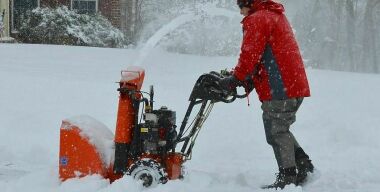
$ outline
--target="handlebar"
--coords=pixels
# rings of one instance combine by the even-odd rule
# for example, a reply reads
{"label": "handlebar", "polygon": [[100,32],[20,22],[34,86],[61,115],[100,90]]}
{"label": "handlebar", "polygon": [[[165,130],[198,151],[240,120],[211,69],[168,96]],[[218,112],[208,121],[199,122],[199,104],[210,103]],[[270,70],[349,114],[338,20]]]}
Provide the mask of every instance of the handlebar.
{"label": "handlebar", "polygon": [[244,98],[248,95],[246,94],[240,95],[237,93],[237,89],[230,91],[225,90],[219,85],[219,81],[222,79],[227,77],[231,75],[232,74],[224,73],[220,73],[213,71],[212,72],[204,74],[200,76],[195,84],[189,100],[194,100],[199,99],[206,100],[210,100],[215,103],[218,102],[230,103],[236,100],[236,98]]}

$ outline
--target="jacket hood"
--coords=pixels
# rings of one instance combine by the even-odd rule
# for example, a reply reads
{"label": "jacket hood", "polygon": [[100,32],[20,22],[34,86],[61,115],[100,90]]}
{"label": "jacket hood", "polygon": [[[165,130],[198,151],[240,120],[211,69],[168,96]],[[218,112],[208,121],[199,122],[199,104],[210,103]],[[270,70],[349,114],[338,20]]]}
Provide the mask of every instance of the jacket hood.
{"label": "jacket hood", "polygon": [[252,7],[251,14],[257,11],[262,10],[268,10],[279,14],[283,14],[285,11],[285,10],[282,4],[275,2],[272,0],[256,0],[252,5]]}

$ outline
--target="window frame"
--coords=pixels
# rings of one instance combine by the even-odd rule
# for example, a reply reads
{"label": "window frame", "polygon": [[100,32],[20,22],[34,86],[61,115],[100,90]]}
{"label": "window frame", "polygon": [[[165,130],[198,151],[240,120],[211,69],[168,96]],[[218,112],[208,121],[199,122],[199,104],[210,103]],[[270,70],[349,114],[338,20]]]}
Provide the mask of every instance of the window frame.
{"label": "window frame", "polygon": [[[74,5],[74,1],[79,1],[77,2],[84,1],[91,2],[95,2],[95,12],[96,14],[99,10],[99,0],[71,0],[70,3],[71,10],[75,10],[73,6]],[[87,12],[86,14],[88,14]]]}
{"label": "window frame", "polygon": [[[14,0],[11,0],[10,3],[10,28],[9,26],[10,30],[10,33],[17,33],[19,32],[17,28],[15,26],[15,4]],[[40,1],[42,0],[36,0],[37,2],[37,8],[40,7]]]}

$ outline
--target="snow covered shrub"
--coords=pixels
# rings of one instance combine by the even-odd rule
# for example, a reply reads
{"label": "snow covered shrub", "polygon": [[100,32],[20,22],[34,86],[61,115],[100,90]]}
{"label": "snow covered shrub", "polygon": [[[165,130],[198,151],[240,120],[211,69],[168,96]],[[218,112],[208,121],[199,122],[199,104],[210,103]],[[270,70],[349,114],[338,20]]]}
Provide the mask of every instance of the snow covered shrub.
{"label": "snow covered shrub", "polygon": [[84,14],[79,14],[70,10],[66,6],[61,7],[54,8],[36,8],[25,17],[20,28],[20,37],[23,42],[32,43],[54,44],[75,45],[95,46],[100,47],[123,47],[125,42],[124,34],[116,28],[112,26],[108,20],[99,14],[88,15]]}

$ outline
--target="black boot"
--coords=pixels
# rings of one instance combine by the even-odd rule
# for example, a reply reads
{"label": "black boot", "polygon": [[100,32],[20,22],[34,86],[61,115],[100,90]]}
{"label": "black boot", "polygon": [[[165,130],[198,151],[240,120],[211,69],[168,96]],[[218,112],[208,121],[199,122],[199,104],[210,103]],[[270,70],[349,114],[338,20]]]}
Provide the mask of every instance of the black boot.
{"label": "black boot", "polygon": [[297,178],[296,167],[292,167],[290,168],[280,169],[275,182],[273,184],[261,187],[264,189],[278,189],[278,188],[282,189],[287,185],[288,185],[292,184],[297,185]]}
{"label": "black boot", "polygon": [[304,152],[302,148],[298,148],[295,153],[296,161],[296,165],[298,170],[297,177],[297,184],[302,184],[306,180],[308,172],[309,173],[313,173],[314,169],[314,167],[310,160],[308,155]]}

